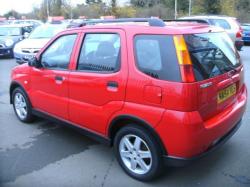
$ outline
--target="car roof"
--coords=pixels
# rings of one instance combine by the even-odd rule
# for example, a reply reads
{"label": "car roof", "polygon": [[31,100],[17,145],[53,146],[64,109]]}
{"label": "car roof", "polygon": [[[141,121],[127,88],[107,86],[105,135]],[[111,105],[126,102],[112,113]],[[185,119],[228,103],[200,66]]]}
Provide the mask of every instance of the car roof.
{"label": "car roof", "polygon": [[212,19],[235,19],[237,18],[223,15],[192,15],[194,16],[189,16],[178,18],[181,19],[205,19],[203,20]]}
{"label": "car roof", "polygon": [[136,24],[132,23],[126,24],[105,24],[89,25],[76,28],[71,28],[66,30],[69,31],[74,31],[94,29],[120,29],[124,30],[128,32],[137,33],[146,33],[151,34],[149,33],[156,34],[172,34],[170,35],[179,34],[193,34],[197,33],[216,32],[223,32],[224,30],[218,27],[213,26],[204,24],[192,23],[185,22],[183,23],[174,23],[168,24],[164,27],[150,26],[143,24]]}

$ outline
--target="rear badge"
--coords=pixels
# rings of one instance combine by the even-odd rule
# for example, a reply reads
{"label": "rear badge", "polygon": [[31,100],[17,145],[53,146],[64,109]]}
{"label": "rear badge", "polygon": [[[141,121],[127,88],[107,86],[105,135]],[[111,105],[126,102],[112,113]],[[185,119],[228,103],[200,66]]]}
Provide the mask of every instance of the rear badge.
{"label": "rear badge", "polygon": [[211,82],[207,82],[209,83],[202,84],[201,83],[200,88],[206,88],[210,86],[212,86],[213,83]]}

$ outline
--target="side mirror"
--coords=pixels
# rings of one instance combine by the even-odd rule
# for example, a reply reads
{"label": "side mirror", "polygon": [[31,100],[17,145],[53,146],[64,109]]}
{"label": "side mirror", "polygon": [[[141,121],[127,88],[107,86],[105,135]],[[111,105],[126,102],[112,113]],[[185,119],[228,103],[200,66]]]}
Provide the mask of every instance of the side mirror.
{"label": "side mirror", "polygon": [[25,32],[24,35],[24,39],[28,38],[29,37],[29,33],[27,32]]}
{"label": "side mirror", "polygon": [[38,68],[42,67],[41,63],[40,63],[39,59],[38,59],[35,57],[31,58],[28,60],[28,65],[32,67]]}

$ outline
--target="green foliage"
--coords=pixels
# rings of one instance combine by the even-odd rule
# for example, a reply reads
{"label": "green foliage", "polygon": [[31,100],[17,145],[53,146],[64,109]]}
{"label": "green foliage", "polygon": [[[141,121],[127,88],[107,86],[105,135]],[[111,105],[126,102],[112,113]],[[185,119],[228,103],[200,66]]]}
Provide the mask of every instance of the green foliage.
{"label": "green foliage", "polygon": [[162,1],[160,0],[132,0],[130,1],[131,5],[132,5],[136,7],[141,7],[139,8],[148,7],[153,7],[153,6],[158,4]]}
{"label": "green foliage", "polygon": [[[85,16],[88,18],[98,18],[101,16],[109,15],[113,15],[117,17],[147,17],[154,16],[162,18],[170,19],[174,19],[174,14],[175,0],[132,0],[128,1],[131,5],[124,6],[120,7],[116,3],[120,0],[90,0],[82,1],[86,3],[79,4],[75,7],[70,6],[72,0],[42,0],[40,7],[35,7],[31,12],[27,14],[23,14],[22,15],[15,11],[10,11],[3,16],[8,17],[12,16],[19,19],[23,15],[24,15],[28,18],[32,18],[46,20],[48,16],[48,11],[50,16],[64,16],[66,19],[71,17],[76,18],[80,16]],[[250,0],[192,0],[192,15],[203,14],[220,14],[232,16],[237,17],[242,21],[246,22],[250,22]],[[189,0],[177,0],[178,4],[178,17],[184,16],[188,15],[189,9]],[[107,5],[106,2],[110,2]]]}
{"label": "green foliage", "polygon": [[132,6],[127,6],[123,7],[117,7],[116,12],[116,17],[120,18],[129,17],[135,17],[136,15],[136,9]]}
{"label": "green foliage", "polygon": [[4,17],[8,18],[13,17],[19,19],[21,18],[21,14],[14,10],[12,10],[10,11],[5,14],[4,13]]}

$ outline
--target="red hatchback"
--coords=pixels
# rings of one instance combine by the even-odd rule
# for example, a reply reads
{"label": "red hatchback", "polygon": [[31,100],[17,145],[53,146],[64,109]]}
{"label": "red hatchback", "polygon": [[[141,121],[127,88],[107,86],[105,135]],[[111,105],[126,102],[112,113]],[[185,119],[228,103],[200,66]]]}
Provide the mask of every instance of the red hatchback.
{"label": "red hatchback", "polygon": [[[118,161],[127,174],[135,178],[144,181],[152,179],[160,173],[164,162],[170,165],[182,165],[204,155],[213,150],[223,143],[238,129],[246,106],[247,92],[244,82],[244,72],[239,55],[227,34],[218,28],[199,24],[179,24],[166,26],[161,19],[116,19],[110,20],[86,22],[82,27],[67,30],[54,37],[40,52],[36,57],[27,64],[15,67],[12,72],[12,82],[10,88],[11,103],[18,118],[23,122],[32,122],[34,115],[44,116],[58,121],[62,124],[68,124],[79,129],[87,135],[114,147]],[[136,23],[148,21],[148,25],[144,23]],[[130,22],[125,24],[115,22]]]}

